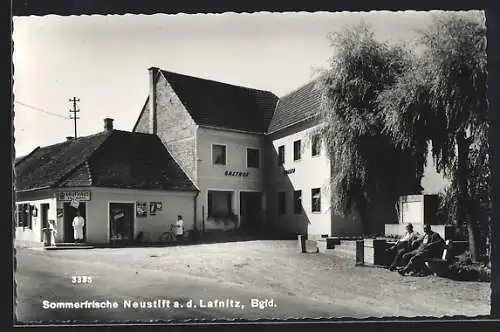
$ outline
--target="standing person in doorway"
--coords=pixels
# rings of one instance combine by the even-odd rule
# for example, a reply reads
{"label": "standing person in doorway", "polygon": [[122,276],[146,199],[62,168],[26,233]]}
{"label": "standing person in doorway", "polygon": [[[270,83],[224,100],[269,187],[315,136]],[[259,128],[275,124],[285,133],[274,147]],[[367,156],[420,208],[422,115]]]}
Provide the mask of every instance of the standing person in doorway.
{"label": "standing person in doorway", "polygon": [[49,220],[48,223],[48,227],[49,245],[51,247],[56,247],[55,239],[57,231],[56,230],[55,221],[53,220]]}
{"label": "standing person in doorway", "polygon": [[83,242],[83,228],[85,224],[85,220],[81,215],[80,211],[77,211],[76,214],[75,218],[73,220],[72,224],[74,231],[74,238],[75,242]]}
{"label": "standing person in doorway", "polygon": [[177,242],[180,242],[182,240],[184,232],[184,228],[182,216],[178,214],[178,218],[175,225],[176,226],[175,228],[176,238]]}

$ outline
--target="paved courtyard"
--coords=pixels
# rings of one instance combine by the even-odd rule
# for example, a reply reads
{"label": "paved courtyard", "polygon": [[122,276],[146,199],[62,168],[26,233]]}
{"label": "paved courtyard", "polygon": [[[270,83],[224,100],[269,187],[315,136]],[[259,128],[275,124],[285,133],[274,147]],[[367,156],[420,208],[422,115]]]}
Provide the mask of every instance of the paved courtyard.
{"label": "paved courtyard", "polygon": [[[17,257],[19,268],[16,276],[19,297],[23,299],[25,306],[30,300],[39,299],[36,295],[29,295],[28,288],[30,276],[28,261],[48,261],[44,265],[48,270],[53,266],[61,266],[65,275],[93,275],[95,283],[94,293],[106,284],[114,283],[117,291],[123,288],[118,284],[132,281],[139,293],[142,285],[154,294],[155,288],[160,291],[165,287],[161,280],[166,278],[184,280],[186,284],[205,284],[204,289],[219,289],[223,292],[246,296],[244,292],[253,292],[262,295],[267,293],[281,296],[283,303],[304,303],[317,312],[309,312],[301,317],[340,317],[429,316],[439,317],[457,315],[466,316],[489,315],[490,283],[459,282],[437,277],[403,277],[396,273],[378,268],[354,266],[354,260],[339,256],[319,254],[300,254],[296,252],[296,241],[249,241],[159,248],[134,248],[49,251],[26,249],[18,250]],[[141,280],[141,276],[155,278],[157,284],[151,285],[152,281]],[[277,317],[275,313],[268,312],[269,318]],[[55,293],[59,290],[51,289]]]}

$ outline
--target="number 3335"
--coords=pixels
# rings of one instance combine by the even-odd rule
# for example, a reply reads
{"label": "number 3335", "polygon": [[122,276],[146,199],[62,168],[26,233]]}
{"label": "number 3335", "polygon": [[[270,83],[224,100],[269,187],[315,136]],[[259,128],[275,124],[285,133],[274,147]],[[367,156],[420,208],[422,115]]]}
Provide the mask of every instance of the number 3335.
{"label": "number 3335", "polygon": [[92,283],[92,277],[90,276],[72,276],[72,284],[88,284]]}

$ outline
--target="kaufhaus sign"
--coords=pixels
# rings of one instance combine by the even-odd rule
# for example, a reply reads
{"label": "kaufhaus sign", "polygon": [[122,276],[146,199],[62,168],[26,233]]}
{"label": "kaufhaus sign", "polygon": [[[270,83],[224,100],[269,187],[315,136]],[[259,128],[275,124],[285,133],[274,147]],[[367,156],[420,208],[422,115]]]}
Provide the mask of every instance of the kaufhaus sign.
{"label": "kaufhaus sign", "polygon": [[91,197],[91,192],[89,191],[66,191],[64,192],[59,192],[57,195],[58,200],[61,201],[90,201]]}

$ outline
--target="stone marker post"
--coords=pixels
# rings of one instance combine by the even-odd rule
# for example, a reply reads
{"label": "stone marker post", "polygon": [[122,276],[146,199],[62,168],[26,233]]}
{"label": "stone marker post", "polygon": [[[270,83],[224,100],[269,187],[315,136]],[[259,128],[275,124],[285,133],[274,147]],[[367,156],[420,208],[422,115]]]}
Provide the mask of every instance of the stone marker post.
{"label": "stone marker post", "polygon": [[298,252],[302,253],[306,253],[306,237],[303,235],[298,235]]}

